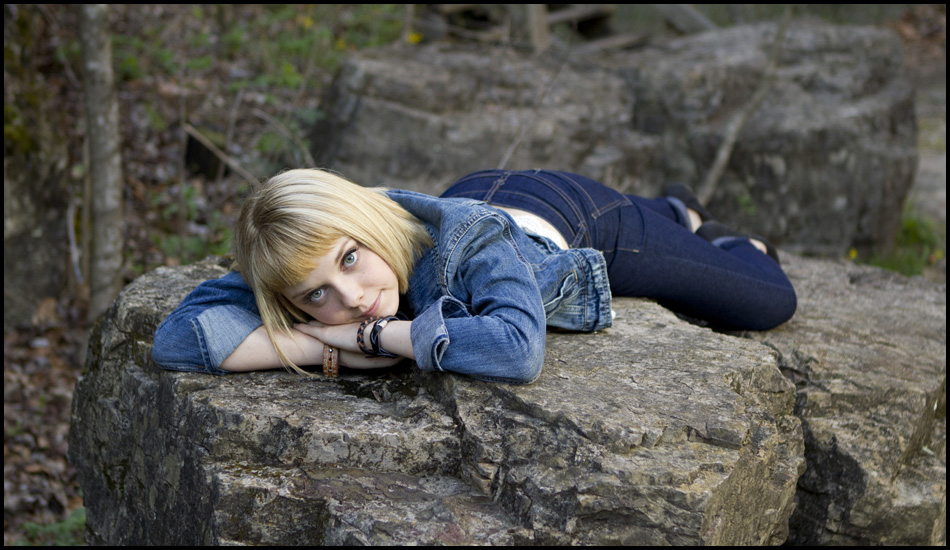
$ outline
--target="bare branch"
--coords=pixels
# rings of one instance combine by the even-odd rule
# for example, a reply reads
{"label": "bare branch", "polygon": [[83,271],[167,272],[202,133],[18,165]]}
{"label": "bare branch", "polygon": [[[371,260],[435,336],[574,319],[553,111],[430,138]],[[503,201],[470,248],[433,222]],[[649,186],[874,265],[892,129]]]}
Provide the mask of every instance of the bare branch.
{"label": "bare branch", "polygon": [[727,125],[724,137],[715,157],[714,161],[702,183],[698,187],[696,195],[699,201],[704,204],[708,203],[714,192],[729,160],[740,130],[755,111],[759,108],[773,85],[779,56],[786,31],[791,18],[791,7],[786,7],[782,20],[777,28],[775,40],[772,46],[768,63],[759,86],[748,103],[735,113],[732,119]]}
{"label": "bare branch", "polygon": [[281,122],[263,111],[259,109],[253,109],[253,114],[269,123],[276,128],[278,132],[282,134],[287,139],[296,145],[303,154],[307,163],[311,167],[315,166],[316,164],[308,148],[301,138],[294,133],[291,129]]}
{"label": "bare branch", "polygon": [[252,174],[242,167],[239,163],[222,151],[210,140],[189,124],[183,123],[184,131],[200,142],[221,160],[255,187],[260,183]]}
{"label": "bare branch", "polygon": [[513,143],[509,147],[504,154],[497,168],[504,169],[512,156],[526,136],[527,132],[534,127],[538,113],[547,94],[558,77],[563,67],[567,61],[568,55],[566,55],[558,66],[555,73],[540,91],[536,101],[535,107],[531,114],[531,119],[522,125],[521,131],[519,135]]}

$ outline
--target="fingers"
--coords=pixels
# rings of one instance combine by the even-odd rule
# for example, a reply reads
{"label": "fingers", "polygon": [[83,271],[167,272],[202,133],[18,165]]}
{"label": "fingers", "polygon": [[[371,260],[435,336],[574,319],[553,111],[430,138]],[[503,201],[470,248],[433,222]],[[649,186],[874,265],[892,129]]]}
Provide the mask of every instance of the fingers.
{"label": "fingers", "polygon": [[319,340],[323,343],[342,350],[359,351],[356,335],[359,324],[337,325],[326,325],[312,320],[311,322],[295,324],[294,329],[306,335],[310,336]]}
{"label": "fingers", "polygon": [[298,323],[293,325],[293,328],[303,333],[316,338],[321,339],[322,332],[325,327],[326,326],[316,321],[312,321],[307,323]]}
{"label": "fingers", "polygon": [[341,325],[326,325],[313,320],[307,323],[298,323],[293,325],[294,329],[303,334],[340,350],[339,358],[340,364],[349,368],[360,369],[370,369],[390,367],[399,363],[403,358],[369,357],[359,349],[356,339],[356,335],[359,324]]}

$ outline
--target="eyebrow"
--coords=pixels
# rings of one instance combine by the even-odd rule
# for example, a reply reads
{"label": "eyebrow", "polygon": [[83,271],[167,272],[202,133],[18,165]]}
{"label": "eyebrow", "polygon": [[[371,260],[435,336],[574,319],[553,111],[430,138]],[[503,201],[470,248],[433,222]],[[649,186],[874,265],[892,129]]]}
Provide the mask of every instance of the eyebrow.
{"label": "eyebrow", "polygon": [[[334,265],[339,265],[342,261],[343,258],[349,250],[352,242],[356,242],[352,238],[348,238],[342,242],[342,245],[339,249],[336,256]],[[319,286],[315,288],[308,287],[294,297],[295,302],[303,299],[315,290],[319,288]]]}

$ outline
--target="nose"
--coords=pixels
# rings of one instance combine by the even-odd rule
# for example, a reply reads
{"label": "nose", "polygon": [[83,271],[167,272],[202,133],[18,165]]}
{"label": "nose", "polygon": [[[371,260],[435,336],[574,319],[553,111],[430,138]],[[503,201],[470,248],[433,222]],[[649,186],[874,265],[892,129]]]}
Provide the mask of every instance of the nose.
{"label": "nose", "polygon": [[344,306],[348,308],[359,308],[362,302],[364,294],[362,287],[357,284],[350,284],[340,288],[341,301]]}

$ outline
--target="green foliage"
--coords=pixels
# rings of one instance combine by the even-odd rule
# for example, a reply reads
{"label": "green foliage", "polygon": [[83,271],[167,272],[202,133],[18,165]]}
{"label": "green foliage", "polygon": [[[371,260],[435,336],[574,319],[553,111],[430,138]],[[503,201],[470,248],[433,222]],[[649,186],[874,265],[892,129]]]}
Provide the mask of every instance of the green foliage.
{"label": "green foliage", "polygon": [[36,143],[30,133],[25,120],[21,117],[18,109],[12,105],[4,104],[4,126],[3,128],[5,153],[7,150],[20,154],[32,151],[36,149]]}
{"label": "green foliage", "polygon": [[128,37],[121,35],[114,35],[112,40],[113,46],[113,61],[115,72],[115,76],[118,81],[133,81],[138,80],[146,76],[147,72],[140,60],[140,50],[144,50],[145,46],[141,38],[135,37]]}
{"label": "green foliage", "polygon": [[84,544],[84,537],[86,517],[85,508],[78,508],[71,513],[69,517],[60,522],[47,525],[40,525],[29,521],[23,525],[26,538],[17,545],[71,546],[80,546]]}
{"label": "green foliage", "polygon": [[169,233],[154,233],[150,235],[151,242],[160,249],[164,257],[178,258],[182,263],[189,263],[200,260],[209,255],[226,255],[230,249],[232,233],[226,221],[219,211],[213,210],[203,217],[198,190],[193,186],[184,186],[184,213],[186,221],[199,222],[203,230],[199,233],[182,236],[176,233],[182,206],[180,199],[164,191],[152,196],[149,200],[150,207],[161,213],[162,223]]}
{"label": "green foliage", "polygon": [[[254,158],[241,159],[252,172],[267,173],[289,166],[311,165],[305,130],[324,115],[317,109],[291,104],[296,98],[313,97],[353,50],[384,45],[401,38],[405,5],[282,4],[264,5],[216,5],[198,4],[188,7],[187,16],[174,18],[174,25],[162,18],[173,16],[166,10],[154,10],[154,19],[120,16],[124,31],[112,34],[113,54],[117,80],[121,83],[141,82],[149,86],[164,85],[167,93],[178,88],[193,92],[187,99],[203,97],[207,93],[224,95],[245,92],[242,108],[246,117],[267,118],[262,130],[252,135],[253,143],[240,149]],[[211,208],[193,185],[181,185],[183,198],[167,188],[150,190],[145,200],[150,210],[160,215],[146,237],[164,262],[188,264],[211,254],[227,254],[232,235],[222,215]],[[141,103],[146,128],[160,133],[177,126],[178,107],[156,96]],[[78,47],[67,44],[62,53],[78,63]],[[188,103],[186,117],[197,119],[193,104]],[[133,265],[134,271],[147,271],[148,265]],[[224,136],[214,142],[225,150]],[[218,90],[203,88],[220,84],[226,88]],[[210,138],[208,127],[201,130]],[[257,108],[247,98],[257,101]]]}
{"label": "green foliage", "polygon": [[306,80],[303,76],[292,63],[285,61],[278,67],[269,73],[262,74],[253,81],[253,85],[265,88],[274,87],[299,88]]}
{"label": "green foliage", "polygon": [[209,56],[199,56],[188,60],[185,64],[186,69],[201,71],[212,68],[215,59]]}
{"label": "green foliage", "polygon": [[[194,6],[192,10],[193,25],[180,29],[180,33],[162,33],[159,25],[131,35],[113,34],[113,52],[118,80],[133,81],[148,77],[179,77],[184,70],[196,73],[218,69],[223,62],[239,61],[253,77],[241,77],[232,84],[232,88],[253,87],[284,87],[296,89],[317,83],[311,81],[316,66],[326,73],[335,72],[349,50],[379,46],[400,39],[404,6],[391,4],[357,5],[328,4],[302,5],[272,4],[246,8],[233,5]],[[177,54],[183,41],[188,47],[188,55]]]}
{"label": "green foliage", "polygon": [[922,274],[924,269],[943,257],[945,244],[941,238],[941,234],[931,220],[921,219],[911,215],[904,215],[901,228],[896,238],[894,252],[885,256],[878,256],[871,259],[870,264],[901,273],[908,276],[914,276]]}
{"label": "green foliage", "polygon": [[751,217],[755,216],[757,211],[754,199],[750,193],[746,192],[737,197],[737,200],[742,211],[742,212]]}
{"label": "green foliage", "polygon": [[183,263],[191,263],[202,259],[210,255],[224,256],[229,252],[230,232],[225,227],[223,231],[228,237],[219,237],[211,240],[199,235],[190,235],[183,238],[178,235],[169,235],[163,238],[154,237],[154,241],[162,250],[165,256],[180,258]]}

